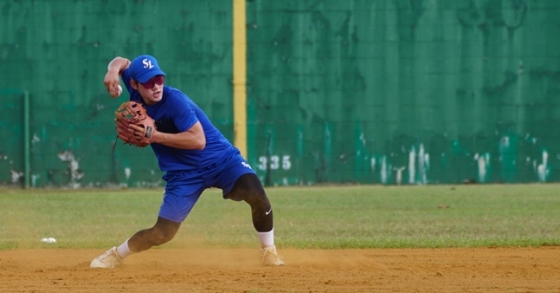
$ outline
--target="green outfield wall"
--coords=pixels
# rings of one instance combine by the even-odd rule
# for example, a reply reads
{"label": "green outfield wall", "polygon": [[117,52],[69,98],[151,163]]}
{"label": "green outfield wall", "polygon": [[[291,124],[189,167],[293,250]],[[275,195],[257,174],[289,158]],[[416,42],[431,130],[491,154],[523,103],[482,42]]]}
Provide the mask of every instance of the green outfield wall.
{"label": "green outfield wall", "polygon": [[[282,1],[246,0],[246,117],[248,161],[267,185],[310,185],[324,183],[403,184],[560,182],[560,128],[560,41],[556,36],[560,26],[560,1],[550,0],[347,0],[290,0]],[[167,75],[166,84],[180,88],[202,107],[227,138],[234,142],[233,23],[233,0],[189,1],[136,1],[44,0],[26,1],[0,0],[1,14],[0,39],[0,185],[37,187],[162,186],[161,174],[150,149],[133,148],[119,143],[112,153],[115,136],[112,113],[125,98],[111,99],[102,85],[107,63],[116,55],[132,58],[143,53],[154,54]]]}

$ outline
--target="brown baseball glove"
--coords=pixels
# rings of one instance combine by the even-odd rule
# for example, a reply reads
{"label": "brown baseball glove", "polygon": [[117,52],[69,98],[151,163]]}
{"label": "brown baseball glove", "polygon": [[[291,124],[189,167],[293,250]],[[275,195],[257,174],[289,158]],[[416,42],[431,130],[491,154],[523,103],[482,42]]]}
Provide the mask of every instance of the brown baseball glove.
{"label": "brown baseball glove", "polygon": [[115,119],[117,134],[117,136],[127,144],[131,144],[140,147],[144,147],[150,144],[150,140],[155,129],[155,123],[153,119],[147,115],[146,109],[140,103],[133,101],[128,101],[121,104],[115,113]]}

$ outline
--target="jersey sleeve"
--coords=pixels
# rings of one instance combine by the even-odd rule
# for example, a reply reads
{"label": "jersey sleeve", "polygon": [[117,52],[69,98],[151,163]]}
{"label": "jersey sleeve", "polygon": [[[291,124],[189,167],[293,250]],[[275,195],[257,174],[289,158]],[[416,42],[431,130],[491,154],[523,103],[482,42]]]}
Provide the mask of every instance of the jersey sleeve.
{"label": "jersey sleeve", "polygon": [[199,121],[194,108],[190,102],[189,104],[188,98],[184,97],[180,97],[176,96],[174,100],[175,100],[174,106],[172,107],[173,111],[173,121],[177,130],[180,132],[184,132],[191,128],[193,125]]}

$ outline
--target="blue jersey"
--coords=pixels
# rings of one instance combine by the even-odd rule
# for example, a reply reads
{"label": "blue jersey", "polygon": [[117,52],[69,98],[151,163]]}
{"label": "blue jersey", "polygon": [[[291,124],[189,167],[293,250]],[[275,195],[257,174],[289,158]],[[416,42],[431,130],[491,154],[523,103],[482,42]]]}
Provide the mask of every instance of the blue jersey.
{"label": "blue jersey", "polygon": [[168,133],[178,133],[186,131],[190,128],[197,122],[201,123],[206,139],[206,147],[202,150],[187,150],[170,147],[156,143],[152,143],[151,146],[157,158],[159,166],[162,171],[195,170],[209,166],[221,159],[239,152],[221,133],[211,122],[205,113],[185,94],[179,90],[168,86],[164,86],[161,101],[151,106],[144,103],[138,91],[134,90],[130,84],[130,76],[127,69],[122,73],[122,79],[125,84],[130,95],[130,100],[142,103],[145,107],[149,116],[155,120],[155,124],[158,131]]}

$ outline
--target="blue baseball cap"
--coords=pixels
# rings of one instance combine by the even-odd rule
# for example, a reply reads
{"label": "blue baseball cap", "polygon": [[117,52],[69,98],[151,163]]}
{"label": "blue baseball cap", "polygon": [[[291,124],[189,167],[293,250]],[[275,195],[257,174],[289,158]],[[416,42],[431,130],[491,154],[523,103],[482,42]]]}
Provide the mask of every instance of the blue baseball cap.
{"label": "blue baseball cap", "polygon": [[155,76],[160,75],[166,76],[165,74],[160,68],[156,60],[153,56],[149,55],[140,55],[133,60],[130,65],[128,69],[129,69],[131,78],[139,82],[140,83],[144,83],[148,81]]}

